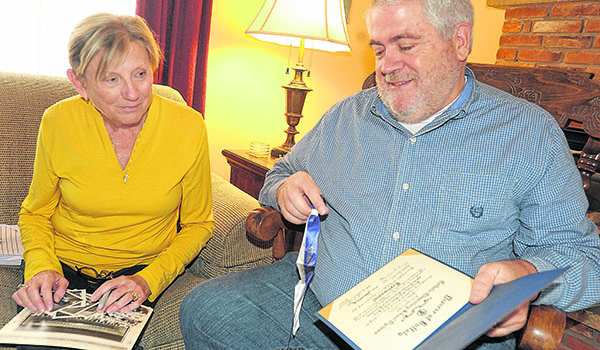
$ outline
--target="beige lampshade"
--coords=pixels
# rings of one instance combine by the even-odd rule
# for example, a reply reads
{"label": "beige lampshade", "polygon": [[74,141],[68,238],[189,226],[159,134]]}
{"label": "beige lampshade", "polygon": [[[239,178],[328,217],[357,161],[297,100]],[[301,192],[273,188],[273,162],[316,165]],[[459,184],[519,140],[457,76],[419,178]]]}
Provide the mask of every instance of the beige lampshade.
{"label": "beige lampshade", "polygon": [[306,48],[328,51],[350,51],[345,17],[345,13],[343,0],[266,0],[255,19],[245,32],[259,40],[289,46],[300,46],[301,39],[305,39]]}

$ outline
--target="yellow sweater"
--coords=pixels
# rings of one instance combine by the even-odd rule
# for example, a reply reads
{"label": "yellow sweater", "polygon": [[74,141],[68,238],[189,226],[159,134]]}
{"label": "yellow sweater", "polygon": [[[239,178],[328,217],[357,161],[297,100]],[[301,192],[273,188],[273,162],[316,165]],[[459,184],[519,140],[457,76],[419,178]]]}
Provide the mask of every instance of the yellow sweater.
{"label": "yellow sweater", "polygon": [[[101,116],[91,103],[76,96],[62,101],[49,108],[43,116],[38,137],[33,179],[28,195],[22,205],[19,221],[25,253],[25,281],[44,269],[62,272],[59,260],[72,267],[93,267],[97,270],[113,271],[143,263],[149,265],[137,274],[147,281],[152,293],[149,299],[153,301],[184,269],[211,237],[214,226],[208,145],[205,125],[200,113],[186,106],[154,94],[148,115],[129,163],[127,184],[123,179],[125,172],[120,167]],[[181,217],[181,232],[176,227],[179,213]]]}

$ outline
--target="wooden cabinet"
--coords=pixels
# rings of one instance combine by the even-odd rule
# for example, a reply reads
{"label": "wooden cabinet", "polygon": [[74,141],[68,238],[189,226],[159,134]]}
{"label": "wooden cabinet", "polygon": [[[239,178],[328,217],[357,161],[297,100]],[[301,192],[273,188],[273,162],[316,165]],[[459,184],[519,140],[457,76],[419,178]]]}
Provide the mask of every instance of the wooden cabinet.
{"label": "wooden cabinet", "polygon": [[257,199],[260,191],[264,183],[266,173],[272,168],[277,159],[272,157],[255,157],[250,154],[249,150],[232,150],[224,149],[222,153],[231,167],[230,176],[230,182],[237,187]]}

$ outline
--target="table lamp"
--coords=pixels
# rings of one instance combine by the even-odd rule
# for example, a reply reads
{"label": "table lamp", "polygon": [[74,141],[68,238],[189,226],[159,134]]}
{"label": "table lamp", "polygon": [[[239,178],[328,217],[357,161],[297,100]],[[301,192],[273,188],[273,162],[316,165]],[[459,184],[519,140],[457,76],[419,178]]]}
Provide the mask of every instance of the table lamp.
{"label": "table lamp", "polygon": [[285,114],[288,128],[285,132],[287,136],[285,142],[279,147],[273,148],[270,154],[274,157],[280,157],[286,154],[295,144],[296,127],[302,117],[302,110],[306,96],[312,89],[308,88],[303,80],[303,75],[306,70],[303,63],[305,47],[327,51],[350,51],[347,32],[344,5],[344,0],[266,0],[261,9],[254,20],[246,31],[247,34],[259,40],[289,46],[299,47],[299,54],[297,64],[292,68],[295,72],[293,79],[286,85],[282,86],[286,92],[286,110]]}

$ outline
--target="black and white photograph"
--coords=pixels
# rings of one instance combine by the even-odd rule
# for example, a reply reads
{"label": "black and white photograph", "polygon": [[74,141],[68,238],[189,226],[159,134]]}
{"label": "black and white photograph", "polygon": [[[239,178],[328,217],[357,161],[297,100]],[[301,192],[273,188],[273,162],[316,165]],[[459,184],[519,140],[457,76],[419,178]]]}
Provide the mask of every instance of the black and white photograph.
{"label": "black and white photograph", "polygon": [[81,343],[86,344],[86,349],[132,349],[145,324],[149,319],[152,309],[144,306],[127,313],[117,312],[109,314],[96,312],[99,301],[90,302],[91,294],[82,289],[69,289],[60,301],[54,304],[52,311],[43,313],[34,313],[27,309],[23,310],[4,327],[0,331],[0,343],[11,344],[47,345],[71,347],[81,347]]}

